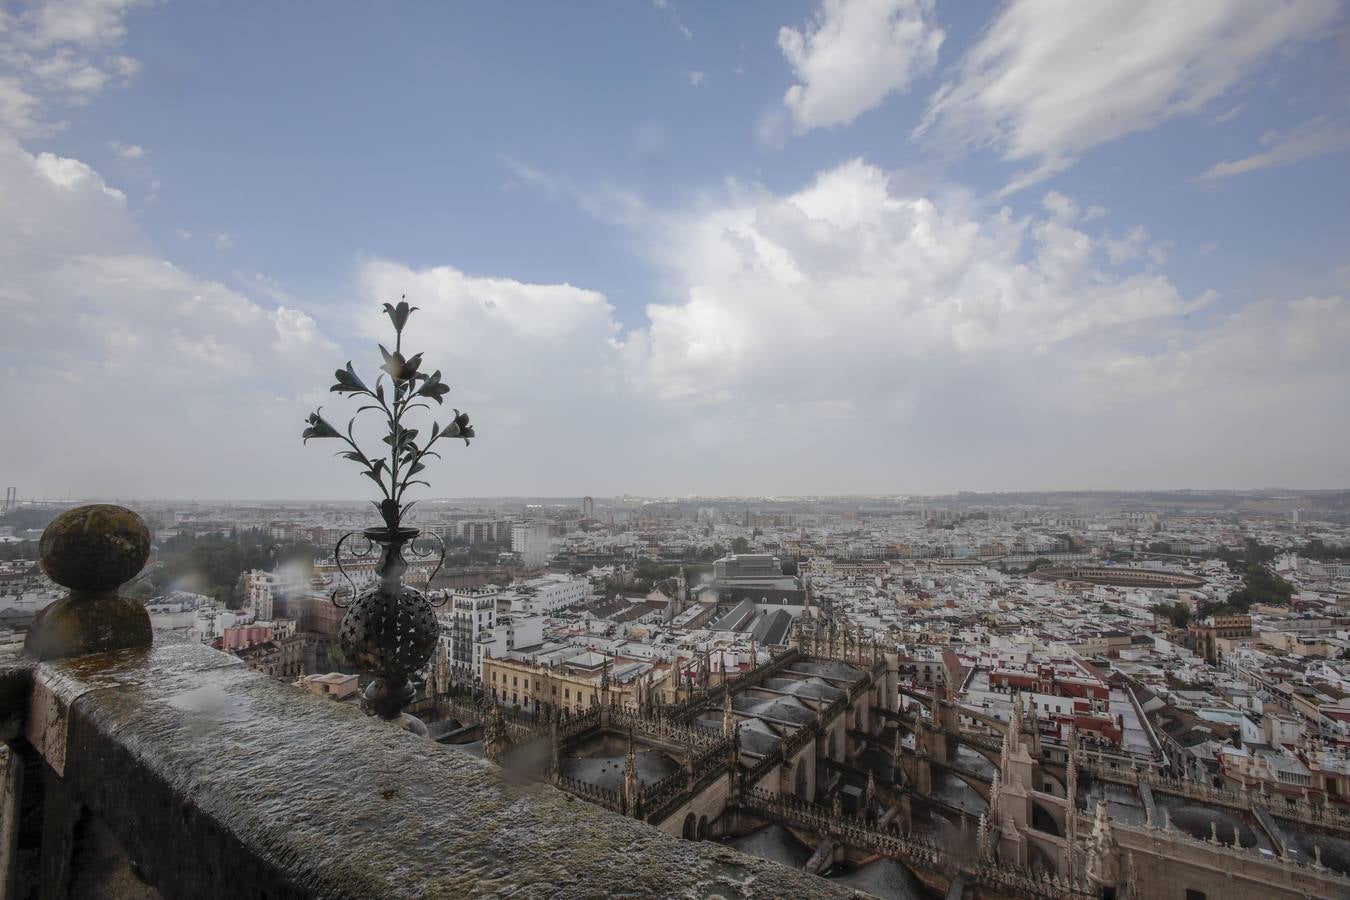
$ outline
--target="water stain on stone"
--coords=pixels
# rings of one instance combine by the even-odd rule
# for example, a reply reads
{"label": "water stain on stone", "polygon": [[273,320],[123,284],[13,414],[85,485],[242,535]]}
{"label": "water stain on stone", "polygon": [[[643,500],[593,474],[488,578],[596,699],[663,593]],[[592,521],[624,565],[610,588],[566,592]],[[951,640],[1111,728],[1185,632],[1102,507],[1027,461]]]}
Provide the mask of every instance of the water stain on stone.
{"label": "water stain on stone", "polygon": [[227,721],[238,721],[246,718],[246,704],[238,697],[232,695],[217,685],[210,684],[169,696],[165,701],[171,706],[178,710],[222,722]]}

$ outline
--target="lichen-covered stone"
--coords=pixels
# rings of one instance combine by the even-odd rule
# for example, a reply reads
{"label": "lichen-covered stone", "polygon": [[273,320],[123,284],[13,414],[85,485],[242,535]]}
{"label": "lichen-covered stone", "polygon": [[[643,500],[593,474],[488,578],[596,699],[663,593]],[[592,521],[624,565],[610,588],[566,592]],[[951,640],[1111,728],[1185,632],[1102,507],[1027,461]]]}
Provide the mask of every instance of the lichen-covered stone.
{"label": "lichen-covered stone", "polygon": [[38,613],[26,637],[25,650],[42,660],[133,648],[148,648],[152,640],[151,622],[143,604],[119,596],[116,589],[142,571],[151,549],[151,535],[144,521],[133,511],[107,503],[74,508],[58,516],[45,530],[38,545],[43,570],[54,581],[70,589],[70,593]]}
{"label": "lichen-covered stone", "polygon": [[41,567],[54,582],[76,591],[114,591],[138,574],[145,565],[151,551],[151,534],[145,522],[134,511],[112,504],[94,504],[65,511],[49,524],[41,536],[39,547]]}

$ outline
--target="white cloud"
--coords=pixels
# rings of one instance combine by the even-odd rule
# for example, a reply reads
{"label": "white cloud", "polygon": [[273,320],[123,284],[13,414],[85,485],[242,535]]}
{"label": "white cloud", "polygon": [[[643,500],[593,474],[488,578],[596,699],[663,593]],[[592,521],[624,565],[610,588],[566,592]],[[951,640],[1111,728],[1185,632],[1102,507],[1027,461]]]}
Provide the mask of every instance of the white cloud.
{"label": "white cloud", "polygon": [[1246,107],[1246,103],[1242,102],[1234,105],[1225,111],[1214,116],[1210,120],[1211,124],[1221,124],[1232,120],[1242,113]]}
{"label": "white cloud", "polygon": [[109,148],[113,150],[117,155],[125,159],[132,160],[139,160],[144,158],[146,154],[145,150],[141,146],[134,144],[126,144],[122,142],[114,140],[109,142]]}
{"label": "white cloud", "polygon": [[220,250],[224,250],[231,249],[234,245],[234,239],[231,234],[224,232],[215,232],[210,234],[210,238],[215,247]]}
{"label": "white cloud", "polygon": [[706,81],[706,73],[698,70],[694,70],[687,73],[688,80],[691,86],[697,87],[705,85]]}
{"label": "white cloud", "polygon": [[46,424],[42,427],[5,429],[0,435],[0,452],[11,478],[33,491],[88,496],[207,496],[217,492],[262,496],[324,491],[321,481],[306,472],[298,438],[311,387],[332,364],[337,350],[308,315],[293,307],[265,307],[213,281],[199,278],[161,258],[130,216],[125,197],[84,162],[47,153],[32,154],[11,140],[0,138],[0,269],[7,273],[0,289],[0,357],[6,361],[4,394],[7,412],[18,420]]}
{"label": "white cloud", "polygon": [[1199,176],[1199,180],[1213,182],[1221,179],[1264,169],[1286,166],[1309,159],[1350,150],[1350,124],[1333,121],[1324,115],[1299,125],[1287,133],[1267,132],[1259,142],[1268,149],[1234,161],[1224,160],[1214,165]]}
{"label": "white cloud", "polygon": [[1069,168],[1084,151],[1131,133],[1150,129],[1169,119],[1201,111],[1251,75],[1280,48],[1322,36],[1338,10],[1335,0],[1274,4],[1259,2],[1173,2],[1169,0],[1098,0],[1089,3],[1051,4],[1017,0],[1007,5],[964,56],[954,77],[935,92],[917,133],[955,151],[986,147],[996,149],[1005,160],[1029,165],[1011,178],[1004,192],[1019,190]]}
{"label": "white cloud", "polygon": [[129,10],[139,4],[139,0],[48,0],[25,7],[22,13],[7,18],[0,29],[0,131],[27,137],[48,132],[58,127],[47,118],[49,108],[54,105],[80,106],[110,85],[124,83],[140,70],[140,62],[114,51],[125,35],[124,19]]}
{"label": "white cloud", "polygon": [[[986,213],[967,195],[956,191],[936,198],[895,190],[886,172],[858,160],[821,173],[812,185],[783,197],[752,187],[737,187],[726,205],[684,217],[672,231],[653,239],[654,251],[687,298],[682,304],[649,306],[650,325],[631,340],[630,357],[642,356],[637,375],[657,395],[671,400],[762,402],[793,398],[823,401],[856,393],[856,386],[905,378],[939,358],[954,363],[991,354],[1052,352],[1056,345],[1094,334],[1181,315],[1197,306],[1156,274],[1116,272],[1115,266],[1146,251],[1148,232],[1137,230],[1121,242],[1081,231],[1078,206],[1058,193],[1046,196],[1047,218],[1015,217],[1009,209]],[[807,357],[821,364],[802,367]]]}
{"label": "white cloud", "polygon": [[667,0],[653,0],[653,6],[658,10],[667,14],[673,26],[687,39],[693,39],[693,32],[682,23],[672,3]]}
{"label": "white cloud", "polygon": [[931,72],[946,33],[936,25],[932,0],[824,0],[811,22],[801,29],[785,26],[779,31],[778,42],[798,82],[785,93],[784,102],[791,114],[796,132],[851,123],[857,116],[877,106],[891,93],[906,91],[915,77]]}
{"label": "white cloud", "polygon": [[[821,173],[802,189],[779,195],[754,185],[731,184],[724,201],[665,219],[649,236],[649,250],[682,300],[648,306],[648,324],[621,337],[627,391],[687,426],[678,444],[686,459],[717,459],[714,469],[692,471],[649,447],[667,490],[742,491],[940,490],[961,487],[1188,484],[1343,483],[1350,471],[1334,448],[1350,437],[1350,423],[1315,416],[1350,387],[1350,371],[1336,350],[1350,325],[1350,305],[1337,298],[1281,305],[1275,301],[1221,314],[1211,292],[1188,297],[1154,268],[1165,263],[1168,244],[1137,226],[1116,237],[1087,227],[1101,212],[1051,191],[1039,216],[986,209],[964,190],[908,191],[903,179],[857,160]],[[1296,448],[1249,434],[1241,422],[1291,416],[1320,423]],[[1260,347],[1269,334],[1281,349],[1263,363]],[[1167,451],[1158,451],[1157,434],[1168,434]]]}

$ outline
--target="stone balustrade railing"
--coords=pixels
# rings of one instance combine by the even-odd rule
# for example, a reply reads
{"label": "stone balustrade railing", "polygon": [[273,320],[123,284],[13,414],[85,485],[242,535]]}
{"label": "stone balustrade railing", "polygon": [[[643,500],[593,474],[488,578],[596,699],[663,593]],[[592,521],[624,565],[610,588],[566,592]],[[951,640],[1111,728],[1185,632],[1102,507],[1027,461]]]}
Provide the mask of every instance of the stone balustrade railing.
{"label": "stone balustrade railing", "polygon": [[616,707],[605,711],[604,717],[610,727],[625,730],[629,729],[651,739],[664,741],[683,746],[688,745],[703,748],[719,745],[725,738],[720,729],[709,728],[695,721],[681,722],[665,717],[661,718],[639,715]]}
{"label": "stone balustrade railing", "polygon": [[1328,892],[1324,896],[1350,896],[1350,876],[1343,875],[1314,861],[1305,862],[1288,856],[1273,856],[1257,855],[1255,851],[1212,840],[1201,840],[1178,828],[1156,827],[1145,825],[1129,825],[1113,820],[1112,827],[1118,841],[1128,849],[1151,842],[1157,835],[1165,832],[1168,840],[1180,842],[1232,860],[1234,867],[1275,866],[1292,873],[1301,873],[1314,876],[1320,883],[1338,885],[1334,892]]}
{"label": "stone balustrade railing", "polygon": [[819,732],[819,727],[817,722],[812,721],[783,738],[781,743],[783,759],[787,760],[791,759],[809,742],[815,739]]}
{"label": "stone balustrade railing", "polygon": [[557,781],[558,787],[587,800],[613,812],[623,813],[623,806],[622,797],[619,792],[606,789],[559,773]]}
{"label": "stone balustrade railing", "polygon": [[1087,900],[1096,896],[1085,883],[1071,881],[1053,874],[1001,863],[985,862],[963,865],[933,843],[922,839],[879,830],[857,822],[837,817],[827,808],[792,796],[753,789],[746,791],[741,804],[756,815],[793,824],[820,834],[834,837],[850,846],[868,850],[898,859],[909,865],[936,871],[957,869],[970,881],[1014,896],[1047,900]]}
{"label": "stone balustrade railing", "polygon": [[644,799],[648,809],[654,812],[658,812],[675,800],[683,797],[690,787],[689,773],[686,769],[680,768],[666,777],[646,788],[644,792]]}
{"label": "stone balustrade railing", "polygon": [[742,782],[747,785],[754,785],[779,766],[783,764],[784,758],[781,741],[780,744],[774,747],[753,765],[746,773]]}
{"label": "stone balustrade railing", "polygon": [[1141,771],[1132,768],[1103,766],[1098,763],[1094,754],[1079,753],[1080,769],[1098,780],[1138,787],[1146,784],[1152,792],[1183,797],[1187,799],[1250,812],[1255,804],[1263,804],[1273,817],[1325,828],[1342,834],[1350,833],[1350,815],[1335,809],[1301,800],[1281,802],[1265,794],[1217,787],[1196,781],[1165,777],[1147,770]]}

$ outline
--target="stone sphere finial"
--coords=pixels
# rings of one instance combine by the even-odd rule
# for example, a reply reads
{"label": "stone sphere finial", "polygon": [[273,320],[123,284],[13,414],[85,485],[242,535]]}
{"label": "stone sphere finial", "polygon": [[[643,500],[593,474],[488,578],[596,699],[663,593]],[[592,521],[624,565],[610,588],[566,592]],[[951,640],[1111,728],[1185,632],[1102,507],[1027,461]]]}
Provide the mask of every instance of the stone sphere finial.
{"label": "stone sphere finial", "polygon": [[39,545],[41,567],[53,581],[75,592],[113,592],[136,576],[143,569],[151,550],[151,533],[141,517],[129,509],[111,504],[95,504],[68,510],[52,521],[43,532]]}
{"label": "stone sphere finial", "polygon": [[54,582],[71,589],[69,594],[38,612],[24,642],[26,651],[44,660],[132,648],[148,648],[152,642],[151,620],[143,604],[118,595],[117,589],[140,572],[151,552],[151,533],[138,514],[117,505],[99,504],[77,507],[58,516],[45,530],[39,542],[40,564]]}

